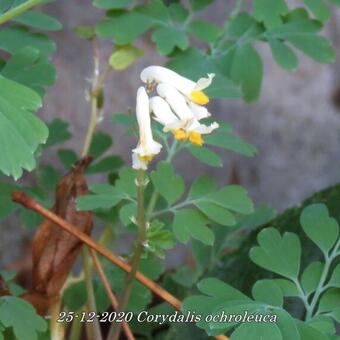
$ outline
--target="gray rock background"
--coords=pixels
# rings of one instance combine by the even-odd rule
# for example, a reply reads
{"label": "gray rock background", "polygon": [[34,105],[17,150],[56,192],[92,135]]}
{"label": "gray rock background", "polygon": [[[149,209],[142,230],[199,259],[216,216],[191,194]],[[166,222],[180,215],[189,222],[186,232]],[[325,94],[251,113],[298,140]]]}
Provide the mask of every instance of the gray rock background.
{"label": "gray rock background", "polygon": [[[217,169],[203,166],[190,157],[183,157],[177,163],[177,169],[189,181],[196,175],[204,173],[215,176],[222,182],[227,182],[233,168],[237,169],[242,185],[249,190],[251,197],[258,203],[268,203],[280,211],[297,203],[310,194],[332,184],[340,181],[340,105],[336,107],[333,100],[334,94],[340,92],[340,57],[333,65],[320,65],[300,55],[300,69],[295,72],[284,71],[276,65],[266,47],[260,45],[260,51],[263,56],[265,68],[261,98],[256,103],[246,104],[239,100],[217,101],[212,104],[210,110],[217,116],[224,119],[234,127],[234,131],[249,142],[257,146],[260,152],[255,158],[247,158],[229,153],[224,153],[225,167]],[[46,10],[58,18],[64,24],[64,30],[53,34],[58,46],[54,59],[58,72],[58,80],[48,93],[41,116],[46,122],[58,117],[70,121],[74,138],[67,146],[80,150],[85,134],[89,113],[88,104],[83,97],[92,69],[92,48],[89,42],[78,39],[73,32],[73,27],[80,24],[92,24],[103,16],[103,12],[92,7],[90,1],[78,0],[60,0],[53,4],[46,6]],[[139,73],[143,67],[154,63],[163,64],[166,60],[156,54],[150,40],[146,39],[140,43],[146,50],[145,56],[129,69],[119,73],[113,73],[108,77],[106,93],[105,118],[101,125],[102,129],[112,134],[115,142],[113,152],[123,155],[125,161],[130,162],[131,149],[134,145],[135,141],[125,135],[121,129],[110,124],[110,115],[115,112],[124,112],[135,105],[135,92],[140,83]],[[1,250],[20,248],[21,235],[19,226],[11,226],[10,233],[1,231]],[[206,17],[220,24],[226,16],[232,1],[218,0],[206,13]],[[340,55],[340,9],[334,9],[334,15],[325,32],[333,41]],[[111,44],[107,41],[101,44],[103,58],[109,57]],[[0,256],[5,262],[16,257],[17,251],[5,252]],[[44,160],[50,159],[55,160],[55,155],[43,155]],[[289,3],[303,3],[297,0]]]}

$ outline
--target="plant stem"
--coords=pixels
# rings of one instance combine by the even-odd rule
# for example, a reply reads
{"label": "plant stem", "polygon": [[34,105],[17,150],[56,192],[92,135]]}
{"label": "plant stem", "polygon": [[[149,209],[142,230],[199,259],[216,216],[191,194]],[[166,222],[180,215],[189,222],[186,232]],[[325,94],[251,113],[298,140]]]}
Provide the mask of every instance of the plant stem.
{"label": "plant stem", "polygon": [[[103,83],[97,80],[101,77],[100,73],[99,60],[99,55],[96,40],[93,44],[94,56],[94,64],[93,77],[91,83],[91,87],[89,92],[90,100],[90,105],[91,109],[90,118],[81,154],[81,157],[85,157],[89,152],[94,135],[98,122],[98,97],[102,89]],[[95,312],[97,311],[92,280],[92,268],[87,248],[83,247],[82,253],[83,265],[84,274],[87,294],[88,304],[88,308],[90,312]],[[88,334],[90,339],[95,339],[101,340],[102,338],[98,319],[96,317],[93,323],[87,327],[87,331],[91,332],[92,336]],[[105,80],[105,76],[103,80]]]}
{"label": "plant stem", "polygon": [[43,1],[41,0],[28,0],[22,4],[15,7],[9,10],[0,16],[0,24],[4,24],[6,22],[23,13],[33,7],[40,4]]}
{"label": "plant stem", "polygon": [[[87,299],[89,312],[95,312],[97,311],[93,285],[92,278],[92,270],[90,262],[90,256],[89,258],[88,248],[84,246],[82,250],[83,267],[85,276],[85,282],[87,295]],[[94,318],[93,322],[88,329],[91,334],[88,334],[89,338],[92,339],[101,340],[102,338],[101,332],[98,320],[97,318]]]}
{"label": "plant stem", "polygon": [[50,324],[51,340],[63,340],[64,338],[64,327],[62,323],[57,322],[58,318],[59,318],[60,306],[60,298],[58,297],[53,301],[51,302],[50,307],[49,314],[50,312]]}
{"label": "plant stem", "polygon": [[[79,318],[74,318],[72,322],[69,338],[69,340],[79,340],[81,335],[82,325]],[[79,310],[76,312],[78,315],[82,313],[82,310]]]}
{"label": "plant stem", "polygon": [[90,120],[87,131],[82,151],[81,156],[84,157],[88,154],[94,134],[97,126],[98,116],[98,110],[97,108],[98,104],[98,100],[97,96],[92,96],[91,94],[91,111]]}
{"label": "plant stem", "polygon": [[[125,311],[128,304],[131,293],[132,284],[139,266],[141,258],[143,251],[143,242],[145,241],[146,233],[146,221],[145,217],[144,194],[146,182],[145,175],[145,171],[139,170],[136,182],[138,188],[137,197],[137,216],[138,234],[131,263],[131,272],[127,275],[122,293],[120,299],[118,310],[117,309],[118,313]],[[120,335],[121,327],[121,323],[117,323],[114,328],[112,323],[107,339],[112,340],[118,340]]]}
{"label": "plant stem", "polygon": [[[111,302],[111,304],[114,310],[117,310],[118,306],[118,302],[111,288],[110,283],[108,279],[105,274],[104,270],[94,250],[90,248],[90,253],[92,257],[93,261],[99,275],[99,277],[103,285],[107,295],[109,298]],[[134,336],[127,322],[123,321],[122,324],[123,329],[125,333],[127,340],[135,340]]]}

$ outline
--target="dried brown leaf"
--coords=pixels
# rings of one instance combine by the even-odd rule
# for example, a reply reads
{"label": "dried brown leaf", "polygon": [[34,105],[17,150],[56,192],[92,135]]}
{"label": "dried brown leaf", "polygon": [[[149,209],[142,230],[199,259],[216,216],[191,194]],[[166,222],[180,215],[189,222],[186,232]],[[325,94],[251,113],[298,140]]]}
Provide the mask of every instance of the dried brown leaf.
{"label": "dried brown leaf", "polygon": [[[77,256],[81,250],[82,242],[73,236],[65,232],[56,225],[48,220],[44,220],[38,230],[33,241],[33,291],[51,299],[58,295],[64,284],[69,273],[73,266]],[[92,212],[80,212],[76,210],[76,197],[89,193],[84,173],[85,168],[90,162],[90,158],[85,158],[78,162],[69,173],[62,177],[56,189],[55,200],[55,204],[52,211],[62,218],[76,226],[81,231],[89,235],[92,228]]]}

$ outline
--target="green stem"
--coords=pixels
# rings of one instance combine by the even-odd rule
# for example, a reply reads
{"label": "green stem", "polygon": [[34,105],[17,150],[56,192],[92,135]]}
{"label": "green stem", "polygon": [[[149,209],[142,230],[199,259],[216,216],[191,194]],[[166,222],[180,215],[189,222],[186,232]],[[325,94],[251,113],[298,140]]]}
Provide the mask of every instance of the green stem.
{"label": "green stem", "polygon": [[[98,97],[106,79],[106,75],[104,76],[100,74],[98,49],[97,46],[96,41],[94,41],[94,68],[90,91],[89,91],[91,111],[90,115],[90,119],[84,142],[83,148],[81,153],[81,157],[85,157],[89,152],[94,135],[98,122]],[[92,280],[92,268],[87,248],[83,248],[82,254],[84,275],[87,293],[89,311],[93,312],[97,311]],[[88,338],[101,340],[102,338],[99,323],[97,318],[95,318],[93,323],[88,326],[87,329],[93,335],[88,334]],[[106,69],[105,74],[108,72]]]}
{"label": "green stem", "polygon": [[9,10],[0,16],[0,24],[4,24],[4,23],[25,12],[31,8],[35,6],[40,4],[43,1],[41,0],[29,0],[24,3]]}
{"label": "green stem", "polygon": [[[82,325],[79,318],[74,318],[74,320],[72,322],[69,338],[69,340],[79,340],[81,335]],[[82,310],[79,310],[76,312],[79,316],[82,312]]]}
{"label": "green stem", "polygon": [[[145,240],[146,236],[146,227],[147,229],[145,213],[144,197],[146,182],[145,171],[139,170],[136,183],[138,188],[137,197],[137,216],[138,234],[131,262],[131,269],[130,273],[126,277],[125,283],[121,295],[117,312],[122,312],[126,310],[130,298],[131,292],[132,284],[139,266],[142,254],[143,254],[143,244]],[[116,323],[111,326],[107,340],[118,340],[120,334],[122,323]]]}
{"label": "green stem", "polygon": [[[89,312],[96,312],[97,310],[92,279],[92,271],[88,249],[87,247],[83,247],[82,252],[83,266],[85,278],[85,282],[87,295],[87,299],[89,310]],[[101,340],[102,338],[101,332],[98,320],[97,318],[94,318],[93,322],[89,328],[88,328],[91,334],[88,334],[88,337],[91,339]]]}
{"label": "green stem", "polygon": [[315,291],[315,293],[311,301],[310,306],[307,310],[306,317],[305,319],[308,321],[312,318],[317,304],[321,295],[325,290],[327,286],[326,282],[328,277],[329,269],[331,268],[333,260],[339,255],[340,249],[340,237],[329,256],[326,252],[324,255],[325,261],[325,265],[319,282],[318,286]]}
{"label": "green stem", "polygon": [[90,120],[85,139],[81,156],[84,157],[88,154],[94,134],[97,126],[98,116],[98,100],[97,96],[91,96],[91,111]]}

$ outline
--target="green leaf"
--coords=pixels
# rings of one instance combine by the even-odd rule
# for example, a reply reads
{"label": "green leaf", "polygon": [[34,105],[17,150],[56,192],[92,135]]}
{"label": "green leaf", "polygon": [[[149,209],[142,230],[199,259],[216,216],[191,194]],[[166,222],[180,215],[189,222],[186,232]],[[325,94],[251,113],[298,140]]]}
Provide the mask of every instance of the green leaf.
{"label": "green leaf", "polygon": [[264,279],[265,280],[260,280],[256,282],[252,289],[252,294],[255,300],[269,305],[274,306],[282,307],[283,305],[283,293],[281,288],[276,282],[272,280]]}
{"label": "green leaf", "polygon": [[55,51],[56,47],[55,43],[45,35],[38,33],[31,33],[26,29],[22,27],[10,27],[4,29],[0,31],[0,48],[12,54],[17,53],[25,47],[31,47],[39,50],[42,55],[49,55]]}
{"label": "green leaf", "polygon": [[[340,311],[340,289],[338,288],[332,288],[328,290],[322,295],[320,300],[318,309],[318,313],[329,312],[330,315],[334,316],[334,312],[336,312],[336,310]],[[337,320],[339,323],[340,319]]]}
{"label": "green leaf", "polygon": [[288,13],[288,7],[285,0],[274,0],[276,1],[268,0],[255,0],[253,5],[253,9],[254,17],[259,21],[263,22],[266,28],[270,29],[274,28],[278,26],[282,23],[282,17]]}
{"label": "green leaf", "polygon": [[324,263],[318,262],[312,262],[305,270],[302,275],[301,280],[302,285],[304,289],[307,294],[308,295],[316,290],[320,281],[324,268]]}
{"label": "green leaf", "polygon": [[273,313],[277,315],[277,319],[276,323],[280,330],[282,334],[282,338],[285,339],[292,339],[301,340],[300,337],[299,333],[295,320],[288,312],[283,309],[278,309],[273,311]]}
{"label": "green leaf", "polygon": [[144,52],[143,50],[130,45],[124,45],[126,46],[122,46],[116,47],[116,48],[111,55],[109,61],[109,63],[113,69],[121,71],[126,69],[145,53]]}
{"label": "green leaf", "polygon": [[285,279],[274,279],[273,281],[280,287],[285,297],[297,297],[299,296],[299,292],[296,286],[292,281]]}
{"label": "green leaf", "polygon": [[274,58],[278,65],[285,69],[290,70],[295,70],[298,66],[298,59],[294,52],[285,44],[279,40],[269,40],[270,47]]}
{"label": "green leaf", "polygon": [[[235,50],[235,54],[233,60],[231,70],[231,77],[236,83],[241,85],[242,90],[244,99],[249,102],[257,99],[260,93],[261,87],[263,70],[262,61],[258,53],[255,48],[248,43],[240,46]],[[247,64],[246,69],[243,65]]]}
{"label": "green leaf", "polygon": [[300,241],[297,235],[293,233],[287,232],[282,236],[280,234],[275,228],[266,228],[260,232],[257,238],[259,246],[253,247],[249,253],[251,260],[259,266],[288,278],[295,279],[298,277],[300,267],[301,249]]}
{"label": "green leaf", "polygon": [[206,144],[211,145],[235,152],[241,154],[245,156],[254,156],[257,152],[256,147],[252,145],[247,143],[239,137],[236,136],[229,133],[222,134],[217,132],[206,136],[204,138]]}
{"label": "green leaf", "polygon": [[192,209],[183,209],[176,212],[174,220],[172,227],[175,235],[178,240],[183,243],[187,243],[191,237],[202,242],[203,243],[211,246],[214,242],[214,234],[211,229],[206,226],[207,222],[206,218],[201,214],[197,211]]}
{"label": "green leaf", "polygon": [[147,230],[146,235],[146,241],[145,248],[149,251],[153,253],[157,256],[161,258],[165,258],[165,252],[163,251],[173,248],[174,244],[174,237],[172,233],[168,230],[164,228],[164,224],[161,222],[156,220],[152,221]]}
{"label": "green leaf", "polygon": [[78,197],[77,202],[77,209],[81,211],[82,210],[108,209],[118,204],[122,199],[127,198],[126,195],[119,190],[117,188],[107,184],[99,184],[97,185],[91,185],[90,190],[95,194],[91,195],[85,195]]}
{"label": "green leaf", "polygon": [[59,159],[65,168],[65,169],[69,170],[78,160],[78,156],[74,150],[68,149],[59,149],[57,153]]}
{"label": "green leaf", "polygon": [[98,158],[102,156],[105,152],[109,150],[112,145],[112,139],[110,135],[103,132],[98,132],[94,135],[89,151],[89,155],[94,158]]}
{"label": "green leaf", "polygon": [[86,172],[90,174],[103,173],[103,172],[116,171],[121,167],[124,163],[121,157],[119,156],[109,156],[102,159],[95,163],[91,164],[88,168]]}
{"label": "green leaf", "polygon": [[308,36],[294,36],[287,38],[296,48],[300,50],[305,54],[317,62],[322,63],[329,63],[335,61],[336,55],[335,49],[333,47],[329,39],[322,36],[310,35]]}
{"label": "green leaf", "polygon": [[188,195],[188,199],[192,200],[193,199],[200,198],[216,191],[217,189],[217,185],[215,181],[210,177],[206,176],[201,176],[196,179],[192,185]]}
{"label": "green leaf", "polygon": [[311,58],[320,63],[328,63],[335,60],[335,51],[328,39],[322,36],[317,35],[320,30],[321,30],[322,26],[318,21],[312,20],[308,17],[308,13],[302,9],[297,9],[289,14],[285,23],[278,27],[269,31],[265,32],[265,36],[270,39],[272,38],[277,39],[284,39],[291,43],[295,47]]}
{"label": "green leaf", "polygon": [[34,11],[28,11],[16,17],[12,20],[21,24],[29,26],[46,31],[57,31],[61,29],[62,28],[62,24],[57,20],[55,18],[40,12]]}
{"label": "green leaf", "polygon": [[142,14],[138,12],[134,11],[129,12],[123,11],[115,11],[110,14],[109,18],[101,22],[96,25],[96,31],[97,35],[103,38],[113,38],[115,43],[119,45],[124,45],[132,43],[135,39],[141,35],[153,25],[153,20]]}
{"label": "green leaf", "polygon": [[205,278],[198,283],[197,286],[202,293],[215,297],[229,301],[235,300],[240,301],[249,302],[252,300],[241,292],[227,283],[220,280],[216,278]]}
{"label": "green leaf", "polygon": [[36,164],[34,154],[39,145],[46,142],[48,135],[48,130],[45,124],[31,112],[37,111],[41,104],[41,99],[35,92],[28,88],[15,82],[0,76],[0,131],[2,150],[0,157],[0,170],[6,175],[11,175],[17,180],[22,174],[22,168],[29,171],[33,170]]}
{"label": "green leaf", "polygon": [[208,6],[214,2],[214,0],[190,0],[191,6],[194,11],[198,11],[203,9],[204,7]]}
{"label": "green leaf", "polygon": [[336,220],[330,217],[327,207],[323,204],[313,204],[308,206],[303,210],[300,218],[300,222],[304,231],[311,240],[325,253],[329,252],[329,251],[334,245],[339,236],[339,226]]}
{"label": "green leaf", "polygon": [[47,323],[43,318],[36,314],[36,312],[32,305],[25,301],[16,297],[10,296],[4,296],[0,298],[0,321],[2,325],[6,328],[11,328],[17,340],[38,340],[38,334],[45,331],[47,328]]}
{"label": "green leaf", "polygon": [[252,202],[248,195],[246,190],[242,187],[238,185],[230,185],[225,187],[214,193],[207,195],[206,200],[213,202],[223,207],[242,214],[248,214],[254,211]]}
{"label": "green leaf", "polygon": [[135,197],[137,197],[137,188],[135,183],[136,175],[137,171],[133,169],[128,167],[126,167],[121,169],[119,173],[119,177],[116,182],[116,186],[115,187],[120,191],[124,193],[128,196]]}
{"label": "green leaf", "polygon": [[308,325],[314,328],[324,334],[328,334],[330,335],[335,334],[336,330],[335,327],[334,322],[330,316],[323,315],[319,315],[308,321]]}
{"label": "green leaf", "polygon": [[228,36],[235,38],[249,37],[253,37],[253,34],[257,32],[257,23],[255,19],[247,13],[243,12],[241,12],[236,16],[232,18],[231,19],[229,24],[227,28],[227,32]]}
{"label": "green leaf", "polygon": [[161,55],[168,55],[177,47],[182,50],[188,49],[189,45],[189,41],[185,32],[180,29],[180,28],[168,26],[169,27],[159,27],[154,30],[151,37],[152,41],[155,42],[158,50]]}
{"label": "green leaf", "polygon": [[70,311],[75,311],[81,308],[82,306],[86,304],[87,299],[86,290],[86,286],[84,281],[81,281],[67,287],[62,295],[63,303]]}
{"label": "green leaf", "polygon": [[332,274],[331,278],[328,283],[329,286],[332,287],[340,288],[340,264],[337,264],[337,265],[334,270]]}
{"label": "green leaf", "polygon": [[49,192],[54,192],[57,185],[60,179],[60,175],[55,168],[49,165],[44,165],[40,167],[40,178],[41,184],[44,189],[46,188]]}
{"label": "green leaf", "polygon": [[308,325],[308,324],[299,320],[296,320],[296,322],[300,336],[300,339],[303,340],[329,340],[330,338],[320,332],[313,327]]}
{"label": "green leaf", "polygon": [[13,191],[18,190],[18,187],[12,184],[3,182],[0,182],[0,218],[1,220],[5,218],[11,214],[12,212],[18,208],[18,205],[13,202],[11,198],[11,195]]}
{"label": "green leaf", "polygon": [[310,9],[317,19],[318,19],[323,22],[327,21],[331,16],[331,11],[327,5],[325,4],[324,0],[304,0],[304,2],[309,9]]}
{"label": "green leaf", "polygon": [[124,226],[127,226],[131,224],[134,219],[136,222],[137,214],[137,204],[134,202],[130,202],[132,203],[125,204],[119,211],[119,216],[120,220]]}
{"label": "green leaf", "polygon": [[168,8],[171,20],[177,22],[184,23],[187,18],[188,18],[189,14],[189,12],[185,7],[178,3],[171,3]]}
{"label": "green leaf", "polygon": [[87,25],[79,25],[74,28],[74,32],[76,33],[78,37],[83,38],[81,39],[91,40],[96,37],[95,27]]}
{"label": "green leaf", "polygon": [[189,152],[196,158],[202,162],[208,165],[215,167],[221,167],[223,166],[223,162],[220,156],[218,155],[214,152],[205,147],[202,147],[190,145],[188,148]]}
{"label": "green leaf", "polygon": [[68,122],[65,121],[58,118],[54,118],[51,122],[47,124],[49,131],[49,135],[46,143],[44,146],[45,148],[54,146],[61,143],[65,142],[70,139],[72,135],[69,130],[69,126]]}
{"label": "green leaf", "polygon": [[197,38],[205,42],[210,43],[214,42],[217,39],[221,32],[220,28],[216,25],[212,23],[206,21],[200,20],[196,20],[198,21],[192,21],[189,26],[189,32],[195,36]]}
{"label": "green leaf", "polygon": [[182,195],[184,191],[184,183],[183,179],[179,176],[175,175],[173,167],[169,162],[162,161],[157,164],[157,170],[152,172],[150,176],[153,184],[158,192],[166,199],[169,205],[170,205],[179,199]]}
{"label": "green leaf", "polygon": [[233,214],[223,207],[217,204],[209,202],[203,201],[204,202],[200,202],[194,203],[195,205],[198,209],[212,220],[222,225],[228,226],[232,226],[236,224],[236,220]]}
{"label": "green leaf", "polygon": [[42,96],[45,94],[45,87],[55,84],[56,78],[56,72],[54,66],[46,60],[36,48],[30,47],[25,47],[13,55],[11,59],[9,59],[4,67],[1,71],[1,74],[5,77],[15,81],[32,89],[37,92]]}
{"label": "green leaf", "polygon": [[135,1],[133,0],[94,0],[93,3],[93,5],[99,8],[106,9],[115,9],[124,8],[130,5]]}
{"label": "green leaf", "polygon": [[232,340],[243,340],[247,339],[258,340],[284,340],[282,336],[281,332],[279,328],[276,324],[264,323],[259,323],[252,322],[248,323],[245,323],[238,327],[232,334],[230,338]]}
{"label": "green leaf", "polygon": [[147,18],[145,19],[151,20],[153,24],[162,25],[168,25],[170,20],[170,12],[168,8],[163,1],[164,0],[152,0],[146,5],[138,8],[138,12],[142,14]]}
{"label": "green leaf", "polygon": [[176,52],[175,57],[166,65],[170,68],[192,80],[196,81],[207,73],[215,73],[216,75],[211,85],[205,91],[210,98],[237,98],[241,97],[238,87],[236,87],[234,82],[229,78],[229,74],[226,76],[220,72],[216,65],[217,60],[214,56],[205,54],[200,50],[194,48],[190,48],[182,52]]}

